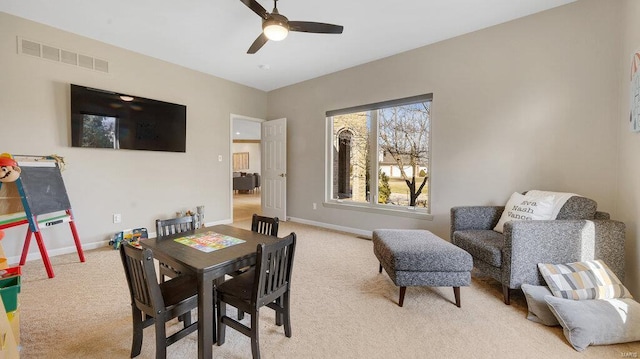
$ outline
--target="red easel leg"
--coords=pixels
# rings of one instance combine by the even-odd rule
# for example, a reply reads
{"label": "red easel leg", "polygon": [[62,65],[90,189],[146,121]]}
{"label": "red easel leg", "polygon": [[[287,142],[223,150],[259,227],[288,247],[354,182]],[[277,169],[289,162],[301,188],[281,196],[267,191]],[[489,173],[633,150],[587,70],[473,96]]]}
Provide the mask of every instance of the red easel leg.
{"label": "red easel leg", "polygon": [[35,232],[35,234],[36,239],[41,255],[44,264],[49,278],[53,278],[54,276],[52,265],[51,265],[47,251],[44,245],[44,243],[41,235],[41,231]]}
{"label": "red easel leg", "polygon": [[27,258],[30,241],[32,236],[32,232],[30,228],[29,228],[27,232],[25,240],[21,257],[19,264],[23,266],[26,262],[26,258]]}
{"label": "red easel leg", "polygon": [[81,245],[77,232],[75,224],[72,220],[69,223],[73,236],[77,251],[79,258],[81,262],[85,262],[85,259]]}

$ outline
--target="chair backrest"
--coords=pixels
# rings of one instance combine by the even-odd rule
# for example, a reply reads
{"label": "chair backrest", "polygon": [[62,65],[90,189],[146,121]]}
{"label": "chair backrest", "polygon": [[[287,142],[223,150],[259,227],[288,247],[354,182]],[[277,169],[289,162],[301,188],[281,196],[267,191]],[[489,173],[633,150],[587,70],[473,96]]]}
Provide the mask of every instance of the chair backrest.
{"label": "chair backrest", "polygon": [[139,249],[125,242],[120,247],[120,253],[131,297],[131,304],[137,306],[140,310],[149,315],[155,317],[156,309],[165,308],[164,300],[157,280],[152,250],[148,249]]}
{"label": "chair backrest", "polygon": [[259,307],[272,302],[279,297],[290,288],[292,270],[296,240],[296,234],[292,232],[291,234],[271,244],[266,244],[262,243],[257,246],[257,259],[255,273],[254,286],[252,294],[252,305]]}
{"label": "chair backrest", "polygon": [[564,205],[560,210],[556,218],[560,220],[580,220],[585,219],[589,220],[594,219],[597,207],[597,202],[591,199],[585,197],[577,196],[573,196],[568,199]]}
{"label": "chair backrest", "polygon": [[270,218],[272,217],[264,217],[253,213],[251,230],[263,234],[273,236],[278,236],[279,221],[278,217]]}
{"label": "chair backrest", "polygon": [[169,219],[164,220],[156,219],[156,232],[157,237],[161,237],[183,232],[193,230],[195,229],[195,221],[193,216],[186,216]]}

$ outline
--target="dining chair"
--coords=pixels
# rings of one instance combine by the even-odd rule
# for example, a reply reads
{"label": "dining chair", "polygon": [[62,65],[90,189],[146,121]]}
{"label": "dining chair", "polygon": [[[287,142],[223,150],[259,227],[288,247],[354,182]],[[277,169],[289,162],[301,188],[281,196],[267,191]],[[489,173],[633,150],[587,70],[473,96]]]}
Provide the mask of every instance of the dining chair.
{"label": "dining chair", "polygon": [[[195,230],[195,220],[193,216],[184,216],[165,220],[157,219],[156,222],[156,234],[158,238],[188,231]],[[180,271],[165,263],[161,262],[160,261],[159,266],[160,281],[163,282],[165,277],[174,278],[180,275]]]}
{"label": "dining chair", "polygon": [[[296,235],[293,231],[291,234],[271,244],[258,244],[257,250],[256,266],[245,273],[227,280],[216,288],[217,324],[218,325],[217,342],[219,346],[225,343],[225,331],[227,325],[251,338],[251,351],[254,359],[260,359],[259,342],[259,311],[261,307],[266,306],[276,311],[276,323],[279,327],[284,324],[285,337],[291,337],[290,306],[290,299],[291,277],[296,241]],[[233,306],[239,310],[251,314],[250,328],[226,315],[226,304]]]}
{"label": "dining chair", "polygon": [[[167,347],[197,330],[197,322],[191,322],[191,310],[197,308],[198,304],[197,295],[197,279],[193,276],[183,275],[159,284],[156,277],[153,255],[151,249],[141,249],[124,242],[120,247],[120,254],[131,298],[133,330],[131,353],[132,358],[138,356],[141,352],[143,337],[143,329],[155,323],[156,345],[156,358],[166,358]],[[177,317],[181,317],[184,327],[167,338],[165,322]]]}
{"label": "dining chair", "polygon": [[252,218],[252,222],[251,229],[252,231],[267,235],[274,236],[278,236],[279,221],[278,217],[272,217],[274,218],[253,214]]}
{"label": "dining chair", "polygon": [[[253,214],[252,219],[251,230],[255,232],[276,237],[278,236],[279,222],[279,217],[270,217],[262,216],[257,214]],[[253,267],[249,266],[240,269],[228,275],[234,277],[240,275]],[[242,320],[244,318],[244,314],[242,311],[238,311],[237,316],[238,320]]]}
{"label": "dining chair", "polygon": [[[269,217],[253,214],[252,219],[251,230],[255,232],[276,237],[278,236],[279,221],[278,217]],[[228,275],[232,276],[236,276],[241,274],[251,268],[251,265],[240,269]],[[239,315],[239,319],[243,319]]]}

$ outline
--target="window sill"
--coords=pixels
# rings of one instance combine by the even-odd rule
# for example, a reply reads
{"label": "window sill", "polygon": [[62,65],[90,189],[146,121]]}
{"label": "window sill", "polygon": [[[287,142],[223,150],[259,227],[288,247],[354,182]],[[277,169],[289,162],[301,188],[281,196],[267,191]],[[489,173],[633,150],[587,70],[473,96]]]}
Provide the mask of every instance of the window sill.
{"label": "window sill", "polygon": [[417,209],[411,209],[406,207],[390,208],[384,208],[380,206],[373,206],[365,204],[360,204],[333,201],[323,202],[323,207],[362,212],[396,216],[400,217],[420,219],[432,221],[434,216],[423,210]]}

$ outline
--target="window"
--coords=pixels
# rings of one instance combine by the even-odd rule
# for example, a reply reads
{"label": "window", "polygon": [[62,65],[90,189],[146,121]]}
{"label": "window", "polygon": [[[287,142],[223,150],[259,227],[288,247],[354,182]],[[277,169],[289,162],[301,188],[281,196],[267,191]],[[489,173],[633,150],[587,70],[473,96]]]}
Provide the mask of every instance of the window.
{"label": "window", "polygon": [[432,94],[326,112],[329,135],[327,179],[327,203],[344,204],[381,209],[412,210],[429,213],[430,194],[429,181],[431,105]]}

